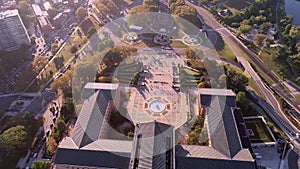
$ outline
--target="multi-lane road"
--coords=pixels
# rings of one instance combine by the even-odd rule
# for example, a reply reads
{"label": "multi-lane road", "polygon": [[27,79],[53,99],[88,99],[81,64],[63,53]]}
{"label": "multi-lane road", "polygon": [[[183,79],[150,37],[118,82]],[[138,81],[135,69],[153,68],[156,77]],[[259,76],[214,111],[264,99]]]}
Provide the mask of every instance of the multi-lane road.
{"label": "multi-lane road", "polygon": [[284,90],[284,88],[281,84],[280,80],[269,70],[265,67],[260,59],[253,53],[241,42],[226,28],[215,20],[215,18],[207,11],[203,8],[195,5],[187,1],[186,2],[187,4],[193,6],[197,9],[199,15],[207,30],[208,29],[212,32],[216,31],[220,34],[221,34],[225,42],[236,56],[239,63],[240,62],[245,69],[245,72],[249,74],[251,78],[255,81],[258,87],[266,99],[266,103],[262,103],[270,116],[281,128],[290,138],[294,144],[295,148],[300,149],[299,139],[294,139],[294,133],[299,133],[299,131],[289,120],[282,111],[281,107],[276,98],[274,94],[269,88],[263,81],[252,67],[248,61],[244,58],[241,52],[243,52],[250,58],[251,62],[264,72],[271,80],[275,82],[276,86],[274,90],[284,98],[293,107],[297,110],[300,110],[300,106],[289,98]]}

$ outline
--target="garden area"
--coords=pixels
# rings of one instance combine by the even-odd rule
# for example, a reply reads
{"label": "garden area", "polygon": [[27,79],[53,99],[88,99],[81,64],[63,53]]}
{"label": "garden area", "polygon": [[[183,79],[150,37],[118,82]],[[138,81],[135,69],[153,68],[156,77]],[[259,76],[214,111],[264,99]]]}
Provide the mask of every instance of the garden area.
{"label": "garden area", "polygon": [[208,146],[209,144],[209,140],[207,126],[204,121],[205,121],[204,117],[200,116],[197,116],[189,120],[188,125],[189,127],[190,125],[191,129],[188,135],[188,137],[185,137],[181,142],[181,144],[191,145],[195,145]]}
{"label": "garden area", "polygon": [[119,83],[124,84],[137,84],[139,78],[139,74],[142,69],[143,64],[141,63],[134,62],[132,63],[128,63],[122,62],[116,70],[114,74],[114,77],[118,79]]}
{"label": "garden area", "polygon": [[187,68],[185,67],[181,67],[180,70],[180,82],[182,87],[193,87],[197,88],[197,87],[200,82],[204,82],[204,78],[202,72],[192,69]]}
{"label": "garden area", "polygon": [[245,123],[248,130],[250,137],[249,136],[251,144],[252,143],[261,143],[272,142],[276,141],[272,138],[272,136],[270,132],[267,128],[267,126],[261,118],[248,118],[243,120],[245,120]]}

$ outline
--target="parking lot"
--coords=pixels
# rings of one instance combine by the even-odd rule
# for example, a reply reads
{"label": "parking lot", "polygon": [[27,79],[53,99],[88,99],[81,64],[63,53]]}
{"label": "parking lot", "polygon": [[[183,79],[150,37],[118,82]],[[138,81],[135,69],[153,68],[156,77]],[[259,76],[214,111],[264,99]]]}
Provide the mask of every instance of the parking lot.
{"label": "parking lot", "polygon": [[253,151],[256,156],[257,165],[260,166],[268,167],[272,169],[278,169],[280,164],[280,155],[281,154],[277,153],[277,149],[275,144],[259,144],[261,145],[253,146]]}

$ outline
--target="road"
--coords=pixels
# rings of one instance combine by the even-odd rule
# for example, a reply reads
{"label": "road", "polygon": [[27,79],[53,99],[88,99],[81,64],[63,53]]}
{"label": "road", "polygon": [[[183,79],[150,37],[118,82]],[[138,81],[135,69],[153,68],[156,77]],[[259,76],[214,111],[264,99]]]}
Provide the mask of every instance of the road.
{"label": "road", "polygon": [[[252,67],[248,61],[242,56],[241,50],[250,57],[251,61],[258,67],[267,74],[267,76],[277,84],[280,84],[280,80],[272,74],[254,54],[246,47],[226,28],[217,22],[213,16],[207,11],[203,7],[196,6],[187,1],[186,2],[187,4],[195,7],[202,20],[206,25],[208,29],[216,30],[222,35],[225,42],[233,52],[237,58],[238,62],[240,62],[245,69],[245,72],[248,73],[255,82],[262,93],[265,96],[266,100],[265,106],[265,110],[269,110],[268,112],[270,116],[280,127],[289,137],[294,144],[295,148],[300,150],[299,139],[295,139],[292,133],[299,133],[299,130],[290,122],[282,111],[280,106],[276,98],[273,93],[264,83],[257,73]],[[300,108],[298,104],[295,105],[291,104],[296,108]],[[284,92],[283,90],[279,90],[278,93]],[[273,89],[277,92],[276,88]]]}

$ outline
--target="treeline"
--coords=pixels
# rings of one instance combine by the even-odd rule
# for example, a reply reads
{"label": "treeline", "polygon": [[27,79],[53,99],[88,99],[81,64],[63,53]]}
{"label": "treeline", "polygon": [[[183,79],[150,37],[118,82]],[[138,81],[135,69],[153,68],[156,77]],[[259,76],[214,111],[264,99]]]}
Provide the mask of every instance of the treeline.
{"label": "treeline", "polygon": [[144,0],[142,5],[139,5],[132,8],[129,13],[132,14],[136,14],[148,12],[158,12],[159,10],[159,5],[160,1],[158,0]]}
{"label": "treeline", "polygon": [[272,0],[259,0],[261,1],[256,1],[248,7],[247,7],[236,13],[232,15],[226,16],[224,16],[221,18],[224,23],[225,24],[235,28],[239,28],[242,29],[242,27],[250,27],[254,26],[255,27],[259,26],[264,23],[267,22],[275,23],[276,21],[276,5],[277,3]]}
{"label": "treeline", "polygon": [[196,9],[192,6],[190,6],[186,5],[184,0],[171,0],[169,1],[170,5],[170,10],[172,13],[172,14],[180,17],[190,22],[196,26],[199,27],[201,27],[201,23],[198,17],[197,16],[198,14]]}
{"label": "treeline", "polygon": [[94,4],[103,15],[106,15],[112,13],[116,15],[119,14],[120,10],[119,6],[117,5],[119,2],[119,0],[117,4],[115,1],[111,0],[98,0],[100,1],[95,1],[93,2]]}
{"label": "treeline", "polygon": [[295,80],[298,85],[300,85],[300,26],[295,26],[291,24],[293,20],[292,16],[284,16],[280,21],[279,25],[281,30],[282,44],[285,44],[284,45],[280,47],[272,54],[274,59],[282,59],[287,60],[291,67],[293,73],[295,77]]}

